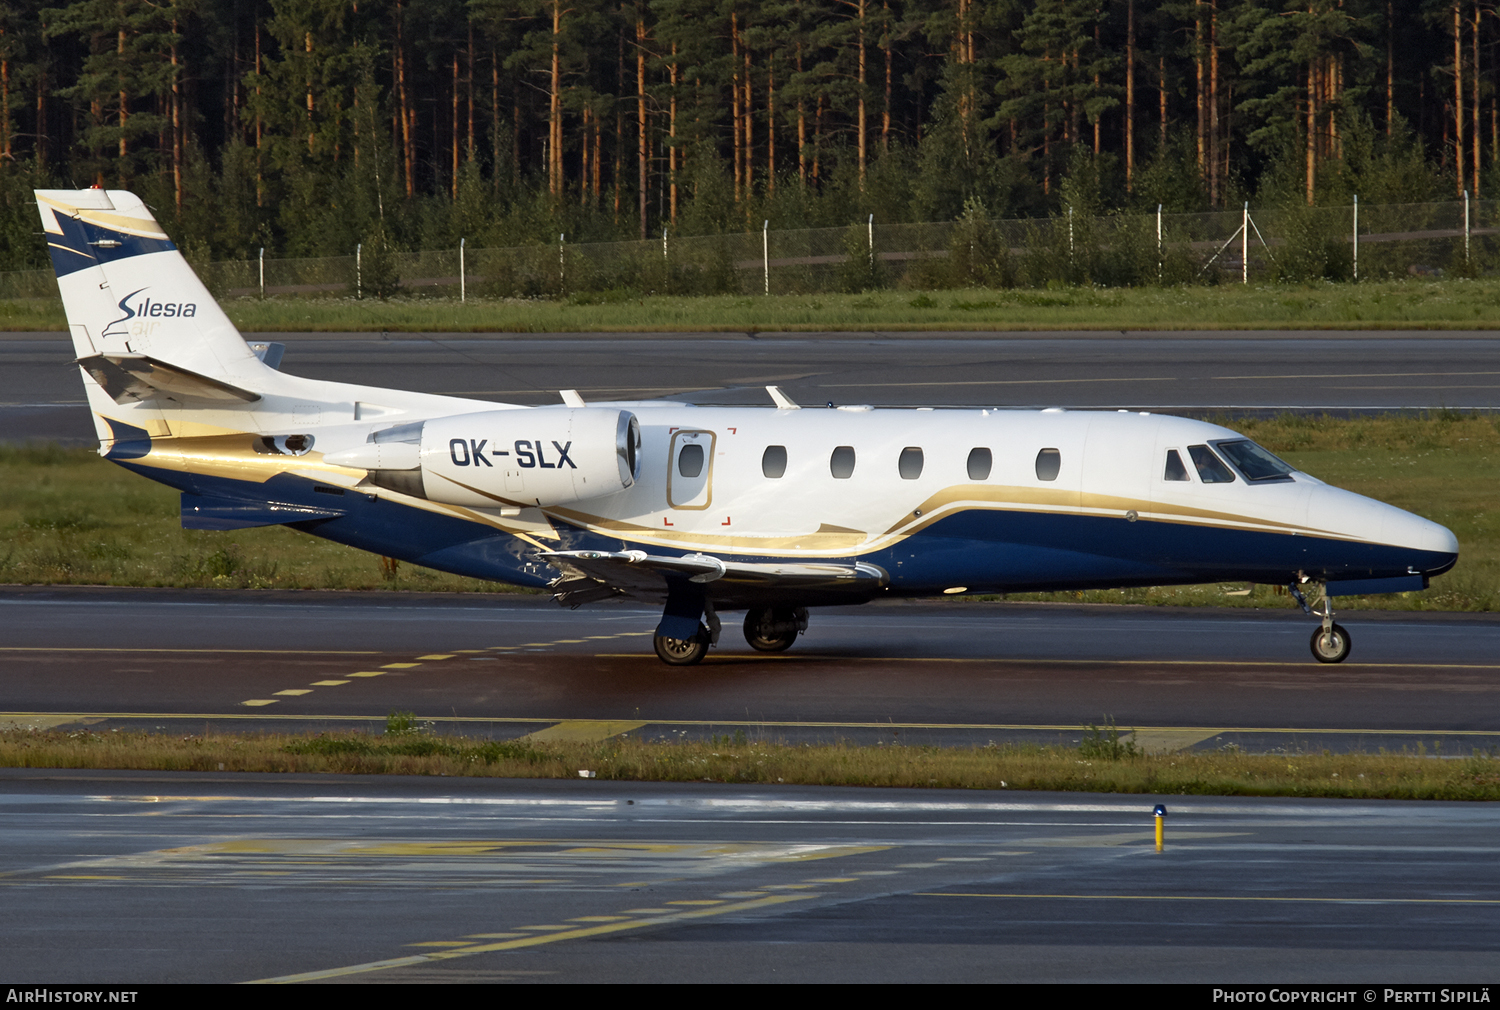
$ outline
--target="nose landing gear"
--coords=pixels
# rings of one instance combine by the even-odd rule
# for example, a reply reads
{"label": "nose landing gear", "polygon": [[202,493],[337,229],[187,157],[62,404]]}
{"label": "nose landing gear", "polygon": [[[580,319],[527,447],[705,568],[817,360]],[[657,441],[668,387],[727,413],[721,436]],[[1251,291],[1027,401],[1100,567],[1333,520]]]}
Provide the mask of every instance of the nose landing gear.
{"label": "nose landing gear", "polygon": [[1352,644],[1348,631],[1335,622],[1332,607],[1332,597],[1327,594],[1326,587],[1323,583],[1317,583],[1320,600],[1311,606],[1295,583],[1288,588],[1291,594],[1307,614],[1321,617],[1321,626],[1313,633],[1310,644],[1313,656],[1319,663],[1339,663],[1345,660],[1350,653]]}

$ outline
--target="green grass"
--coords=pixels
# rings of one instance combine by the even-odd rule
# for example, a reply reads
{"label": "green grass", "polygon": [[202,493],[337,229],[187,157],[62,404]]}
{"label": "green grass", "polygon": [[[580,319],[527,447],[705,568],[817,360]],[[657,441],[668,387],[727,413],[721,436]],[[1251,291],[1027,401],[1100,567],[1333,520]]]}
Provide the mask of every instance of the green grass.
{"label": "green grass", "polygon": [[[1490,329],[1500,325],[1500,279],[1449,279],[1333,284],[1136,288],[980,289],[936,291],[885,290],[854,294],[676,297],[617,292],[577,295],[563,300],[471,299],[465,304],[449,297],[403,297],[388,301],[323,298],[225,299],[223,305],[237,326],[247,332],[304,331],[482,332],[699,331],[811,331],[1251,329]],[[66,330],[57,300],[0,300],[0,331]]]}
{"label": "green grass", "polygon": [[1472,800],[1500,800],[1500,759],[1477,752],[1454,760],[1435,760],[1420,753],[1249,755],[1232,748],[1217,751],[1156,755],[1122,752],[1110,755],[1061,746],[990,746],[971,748],[830,745],[805,746],[735,737],[668,743],[620,737],[600,743],[545,743],[526,740],[492,741],[431,734],[410,728],[406,732],[325,734],[312,737],[277,734],[175,735],[125,732],[0,730],[0,767],[198,771],[387,774],[575,779],[579,770],[592,770],[598,779],[661,782],[720,782],[774,786],[784,784],[966,789],[1001,789],[1169,794]]}
{"label": "green grass", "polygon": [[[0,582],[242,588],[375,589],[446,591],[504,591],[507,587],[403,565],[388,579],[377,557],[278,526],[225,533],[181,530],[177,493],[104,461],[90,450],[41,447],[0,447]],[[1386,416],[1353,419],[1289,416],[1267,421],[1243,420],[1233,425],[1314,476],[1438,521],[1454,531],[1462,545],[1459,565],[1425,592],[1341,600],[1341,608],[1500,610],[1500,420],[1492,415],[1445,413],[1428,416]],[[1256,586],[1248,596],[1225,595],[1248,588],[1241,584],[1013,596],[1028,600],[1288,607],[1291,603],[1273,587]]]}

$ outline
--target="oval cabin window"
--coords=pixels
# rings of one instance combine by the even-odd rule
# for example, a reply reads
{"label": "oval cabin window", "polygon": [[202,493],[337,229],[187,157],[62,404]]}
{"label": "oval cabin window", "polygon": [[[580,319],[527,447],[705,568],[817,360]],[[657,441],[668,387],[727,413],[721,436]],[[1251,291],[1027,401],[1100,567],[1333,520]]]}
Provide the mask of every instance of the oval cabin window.
{"label": "oval cabin window", "polygon": [[678,469],[680,476],[687,478],[696,478],[702,473],[705,456],[703,446],[698,444],[688,444],[683,446],[679,454]]}
{"label": "oval cabin window", "polygon": [[924,460],[923,450],[919,447],[907,447],[902,450],[898,463],[898,470],[901,478],[907,480],[914,480],[919,478],[923,470]]}
{"label": "oval cabin window", "polygon": [[847,479],[851,477],[855,467],[856,457],[854,448],[850,446],[839,446],[833,450],[830,460],[830,470],[833,477],[837,479]]}
{"label": "oval cabin window", "polygon": [[1061,460],[1059,450],[1055,448],[1045,448],[1040,450],[1036,458],[1035,469],[1036,475],[1039,480],[1048,481],[1056,480],[1060,471]]}
{"label": "oval cabin window", "polygon": [[970,480],[977,481],[983,481],[988,479],[992,468],[992,454],[989,448],[976,448],[971,449],[967,462],[967,473]]}
{"label": "oval cabin window", "polygon": [[785,446],[774,445],[767,447],[763,455],[762,462],[763,475],[770,479],[778,479],[784,476],[787,464],[787,455]]}

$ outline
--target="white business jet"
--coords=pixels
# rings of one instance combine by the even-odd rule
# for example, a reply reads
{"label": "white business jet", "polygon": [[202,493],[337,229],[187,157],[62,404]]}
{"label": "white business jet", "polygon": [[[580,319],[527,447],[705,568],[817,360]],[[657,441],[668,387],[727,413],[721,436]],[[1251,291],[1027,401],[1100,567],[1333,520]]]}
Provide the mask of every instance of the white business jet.
{"label": "white business jet", "polygon": [[91,189],[35,193],[104,457],[181,492],[183,526],[216,531],[278,524],[392,558],[465,576],[548,589],[567,607],[622,597],[663,605],[654,648],[666,664],[696,664],[719,639],[723,611],[745,610],[744,634],[754,650],[783,651],[807,628],[808,608],[874,599],[1239,581],[1286,585],[1305,610],[1320,617],[1311,650],[1321,662],[1341,662],[1350,652],[1350,635],[1333,620],[1335,596],[1420,590],[1457,561],[1457,540],[1441,525],[1316,480],[1227,428],[1177,417],[1124,412],[990,409],[804,409],[772,386],[767,407],[703,408],[669,401],[588,403],[569,390],[557,406],[528,407],[299,378],[279,371],[281,344],[247,345],[140,200],[128,192]]}

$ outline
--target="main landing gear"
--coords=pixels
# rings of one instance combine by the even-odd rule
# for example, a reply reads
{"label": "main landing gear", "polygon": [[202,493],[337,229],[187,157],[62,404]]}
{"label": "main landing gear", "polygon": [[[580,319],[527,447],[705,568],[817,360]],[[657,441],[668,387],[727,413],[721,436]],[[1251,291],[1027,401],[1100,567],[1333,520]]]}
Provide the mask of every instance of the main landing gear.
{"label": "main landing gear", "polygon": [[[683,619],[683,611],[673,616],[672,611],[674,600],[669,598],[668,613],[653,640],[655,652],[664,663],[674,666],[689,666],[698,664],[704,659],[710,646],[717,644],[721,629],[721,623],[711,603],[704,597],[700,603],[703,620],[690,617],[686,623]],[[697,623],[696,632],[685,638],[673,637],[672,631],[680,634],[679,628],[690,627],[693,620]],[[666,627],[668,620],[675,616],[669,631]],[[668,630],[668,634],[662,634],[662,630]]]}
{"label": "main landing gear", "polygon": [[1321,627],[1315,630],[1311,638],[1310,645],[1313,656],[1319,663],[1339,663],[1345,660],[1351,651],[1351,640],[1349,632],[1333,620],[1332,600],[1322,583],[1318,583],[1319,599],[1317,603],[1310,606],[1306,598],[1295,583],[1288,587],[1291,594],[1307,614],[1321,617]]}
{"label": "main landing gear", "polygon": [[780,652],[790,648],[800,633],[805,631],[808,625],[808,616],[806,608],[768,608],[752,609],[747,613],[744,624],[744,634],[749,645],[759,652]]}

